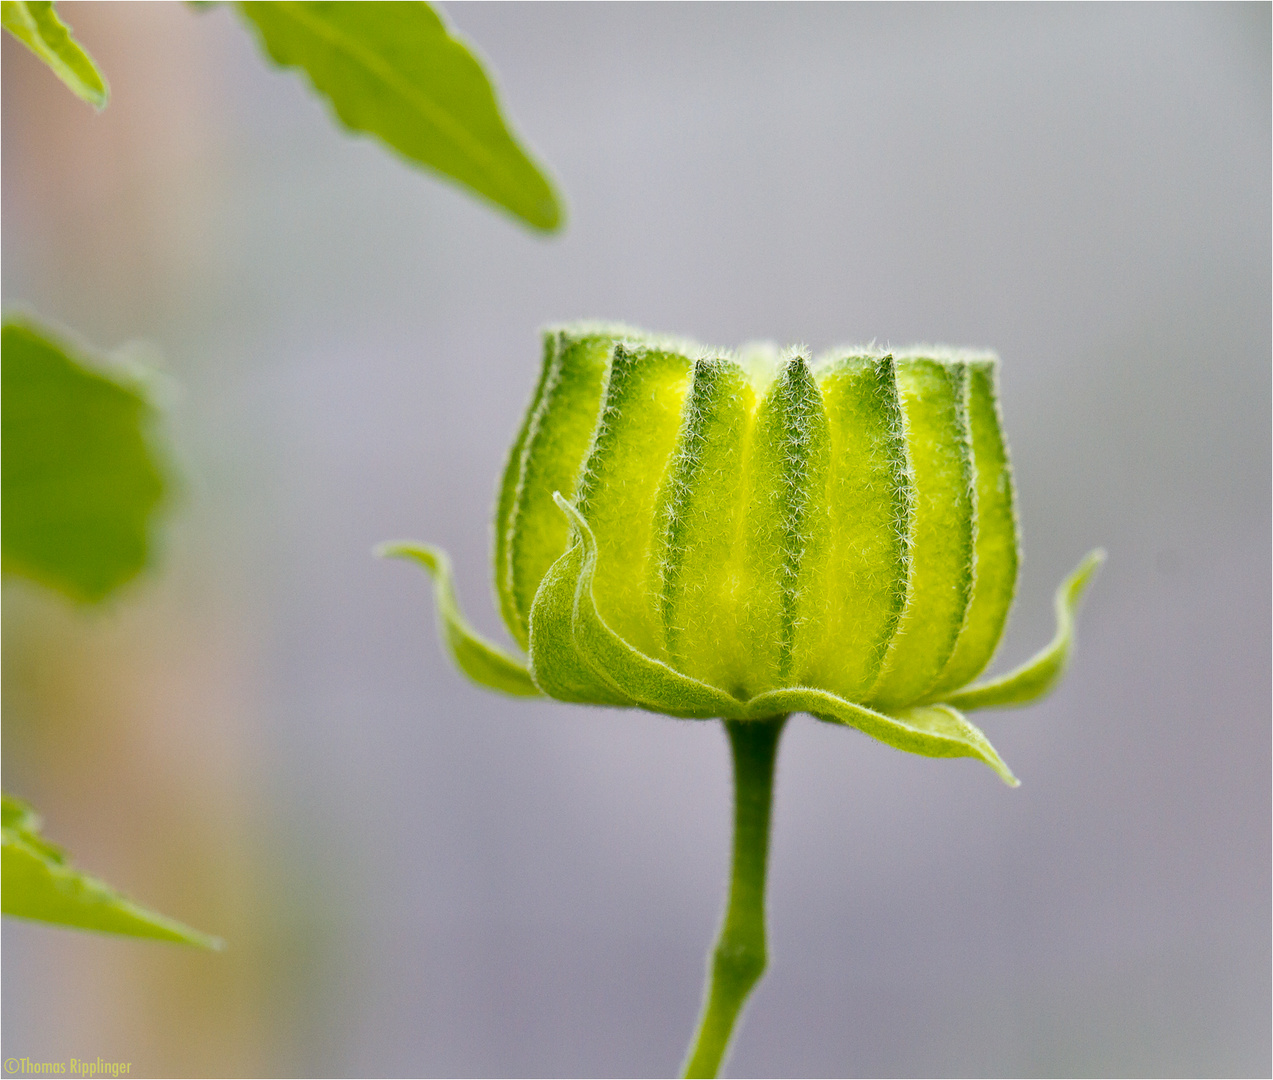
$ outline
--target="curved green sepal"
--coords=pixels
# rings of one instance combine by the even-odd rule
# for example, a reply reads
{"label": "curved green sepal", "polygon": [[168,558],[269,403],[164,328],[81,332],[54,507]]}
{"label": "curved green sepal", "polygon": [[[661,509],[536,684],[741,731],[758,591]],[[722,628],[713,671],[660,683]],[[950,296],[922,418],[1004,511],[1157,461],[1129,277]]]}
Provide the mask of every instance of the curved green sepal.
{"label": "curved green sepal", "polygon": [[92,58],[75,39],[69,26],[61,21],[51,0],[4,0],[0,5],[0,19],[4,27],[50,68],[71,91],[99,111],[105,108],[109,99],[109,86]]}
{"label": "curved green sepal", "polygon": [[743,704],[723,691],[678,672],[670,666],[635,649],[607,625],[598,612],[593,594],[593,584],[597,561],[597,544],[593,532],[582,516],[558,493],[554,494],[555,501],[570,522],[578,541],[558,563],[576,562],[571,617],[572,638],[577,654],[595,674],[632,702],[648,709],[683,718],[737,718],[743,715]]}
{"label": "curved green sepal", "polygon": [[587,704],[632,707],[639,703],[615,689],[612,682],[597,674],[578,649],[573,626],[575,598],[584,559],[584,548],[577,538],[550,567],[544,576],[536,593],[529,617],[529,660],[532,677],[545,694],[557,700]]}
{"label": "curved green sepal", "polygon": [[1021,666],[1005,675],[943,698],[943,703],[963,709],[1018,706],[1037,700],[1051,691],[1064,672],[1073,644],[1076,612],[1083,593],[1106,557],[1103,549],[1096,549],[1089,553],[1057,589],[1054,602],[1057,625],[1055,634],[1050,644]]}
{"label": "curved green sepal", "polygon": [[479,635],[469,624],[460,610],[454,592],[450,560],[442,549],[411,542],[390,542],[376,548],[377,555],[413,560],[423,566],[433,578],[440,631],[454,661],[461,671],[476,683],[514,696],[531,697],[540,696],[540,692],[531,679],[525,665]]}
{"label": "curved green sepal", "polygon": [[871,737],[897,749],[925,756],[942,758],[971,757],[986,763],[1010,786],[1018,786],[1018,782],[981,731],[948,705],[915,706],[887,714],[855,704],[828,692],[811,688],[798,687],[771,691],[751,699],[746,705],[746,716],[758,719],[791,712],[806,712],[825,720],[854,727]]}
{"label": "curved green sepal", "polygon": [[101,881],[69,865],[62,850],[39,835],[39,817],[22,801],[4,794],[0,871],[4,883],[0,894],[0,907],[5,915],[92,931],[163,940],[214,950],[222,950],[224,942],[136,904]]}

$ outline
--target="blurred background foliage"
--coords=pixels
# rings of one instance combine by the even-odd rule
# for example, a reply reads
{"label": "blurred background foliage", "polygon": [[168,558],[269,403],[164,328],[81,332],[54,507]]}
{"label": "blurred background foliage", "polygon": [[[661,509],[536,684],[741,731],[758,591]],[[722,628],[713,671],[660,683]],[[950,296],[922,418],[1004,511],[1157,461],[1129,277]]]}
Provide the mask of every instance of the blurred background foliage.
{"label": "blurred background foliage", "polygon": [[[99,603],[153,560],[152,517],[165,495],[167,466],[154,433],[158,420],[145,371],[81,358],[76,347],[29,315],[6,314],[3,332],[3,557],[5,574],[33,580],[82,603]],[[277,64],[301,69],[350,131],[375,135],[409,160],[457,181],[537,228],[552,230],[561,222],[557,195],[506,128],[485,71],[427,3],[332,3],[235,4]],[[64,850],[40,836],[41,820],[29,804],[6,794],[3,833],[4,914],[84,929],[219,947],[221,943],[135,904],[70,862]],[[78,97],[101,110],[110,98],[105,78],[49,0],[3,0],[3,26]]]}
{"label": "blurred background foliage", "polygon": [[3,328],[3,549],[6,573],[31,578],[83,603],[99,602],[138,573],[150,559],[151,520],[168,489],[162,452],[155,443],[158,418],[142,379],[75,355],[75,349],[27,317],[8,316]]}
{"label": "blurred background foliage", "polygon": [[3,292],[23,304],[102,346],[152,340],[181,393],[168,414],[185,493],[165,532],[166,564],[88,618],[30,586],[7,584],[4,608],[4,782],[40,807],[51,835],[105,878],[233,944],[221,956],[5,924],[5,1052],[40,1060],[100,1056],[134,1062],[134,1075],[661,1074],[676,1066],[693,1016],[727,860],[728,758],[718,726],[490,699],[453,676],[436,646],[427,592],[411,571],[370,559],[371,545],[392,535],[428,535],[454,552],[462,600],[493,631],[487,530],[494,484],[537,367],[536,326],[558,318],[605,316],[708,340],[942,340],[999,349],[1027,560],[1002,665],[1021,659],[1050,632],[1050,586],[1093,543],[1111,550],[1066,686],[1038,710],[986,723],[1024,783],[1009,794],[972,764],[928,763],[795,719],[779,770],[770,905],[775,957],[730,1067],[734,1075],[1266,1074],[1269,1070],[1269,10],[1266,5],[1093,8],[448,5],[447,13],[491,60],[515,128],[531,133],[571,197],[571,230],[549,243],[337,128],[300,80],[269,69],[229,9],[65,4],[65,16],[111,78],[112,106],[95,117],[14,41],[3,42]]}

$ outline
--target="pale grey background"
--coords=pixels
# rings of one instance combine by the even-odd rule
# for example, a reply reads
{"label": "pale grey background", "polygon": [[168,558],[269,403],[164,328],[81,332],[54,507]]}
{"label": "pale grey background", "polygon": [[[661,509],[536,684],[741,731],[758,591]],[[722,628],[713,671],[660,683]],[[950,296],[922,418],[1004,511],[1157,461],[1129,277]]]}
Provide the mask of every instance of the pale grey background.
{"label": "pale grey background", "polygon": [[1017,662],[1050,636],[1052,587],[1092,545],[1111,555],[1083,613],[1078,653],[1062,690],[1026,713],[983,714],[985,729],[1024,783],[1015,793],[973,762],[928,761],[798,717],[781,750],[770,889],[772,966],[744,1021],[732,1075],[1267,1075],[1270,1070],[1270,6],[478,5],[445,9],[494,65],[509,114],[561,181],[571,216],[563,236],[545,240],[334,125],[297,76],[269,70],[228,9],[197,16],[176,5],[66,5],[68,17],[112,78],[116,99],[96,120],[7,40],[4,45],[4,297],[73,327],[94,344],[152,341],[173,377],[172,439],[185,479],[161,571],[88,626],[28,591],[7,587],[5,785],[34,799],[83,864],[232,942],[224,958],[5,924],[4,1055],[133,1060],[133,1075],[661,1075],[676,1069],[692,1026],[727,865],[729,784],[726,745],[717,725],[497,698],[462,682],[439,653],[426,583],[411,568],[370,558],[377,540],[408,535],[447,546],[473,619],[493,633],[488,525],[495,480],[538,367],[537,327],[550,320],[595,315],[716,342],[944,341],[999,349],[1025,538],[1025,575],[1000,663]]}

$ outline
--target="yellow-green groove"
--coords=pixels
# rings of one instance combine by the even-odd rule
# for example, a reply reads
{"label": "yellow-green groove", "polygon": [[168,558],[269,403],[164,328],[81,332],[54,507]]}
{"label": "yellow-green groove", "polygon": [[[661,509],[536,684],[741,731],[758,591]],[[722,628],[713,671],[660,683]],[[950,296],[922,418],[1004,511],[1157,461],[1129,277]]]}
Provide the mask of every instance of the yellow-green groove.
{"label": "yellow-green groove", "polygon": [[[614,347],[604,398],[592,446],[579,483],[578,507],[609,558],[597,564],[595,588],[598,608],[618,634],[648,655],[659,655],[662,636],[657,605],[647,581],[660,483],[676,445],[691,368],[690,359],[678,353],[660,348],[618,342]],[[643,523],[641,528],[633,528],[633,520]]]}
{"label": "yellow-green groove", "polygon": [[[494,546],[495,588],[501,614],[507,626],[521,629],[524,623],[515,598],[513,584],[514,575],[511,551],[514,512],[518,501],[523,455],[540,409],[540,405],[554,369],[554,364],[561,334],[549,332],[543,335],[544,356],[539,379],[515,440],[508,453],[498,493],[494,527]],[[527,646],[526,636],[524,632],[513,634],[522,648]]]}
{"label": "yellow-green groove", "polygon": [[530,609],[537,589],[550,566],[563,552],[569,531],[552,501],[554,490],[574,494],[583,457],[591,441],[614,338],[608,333],[587,328],[575,333],[563,329],[556,331],[556,342],[546,350],[542,390],[533,404],[523,449],[516,463],[517,473],[505,531],[507,544],[501,603],[509,630],[523,649],[528,647]]}
{"label": "yellow-green groove", "polygon": [[[696,360],[677,451],[664,479],[656,525],[657,548],[655,558],[665,652],[680,670],[720,686],[737,687],[740,678],[729,662],[738,651],[727,644],[735,632],[731,574],[742,517],[743,467],[751,424],[753,391],[741,367],[727,359]],[[714,647],[703,648],[704,641],[715,642]]]}
{"label": "yellow-green groove", "polygon": [[[896,380],[896,363],[891,355],[852,354],[832,358],[818,373],[830,425],[832,470],[829,494],[832,545],[828,570],[830,599],[820,651],[811,660],[805,680],[854,701],[863,701],[876,680],[905,605],[912,546],[914,487],[907,451],[906,433]],[[845,641],[862,642],[859,650],[844,649]]]}
{"label": "yellow-green groove", "polygon": [[787,717],[780,716],[767,720],[725,721],[732,752],[734,784],[734,830],[729,896],[719,936],[709,964],[703,1009],[683,1072],[684,1077],[715,1077],[727,1055],[741,1009],[766,968],[765,890],[774,774],[779,740]]}
{"label": "yellow-green groove", "polygon": [[969,395],[968,412],[975,476],[974,581],[973,595],[956,646],[939,679],[925,697],[939,701],[942,695],[967,684],[988,664],[1001,637],[1014,596],[1019,559],[1019,548],[1013,479],[998,405],[997,390],[998,359],[986,357],[969,361]]}
{"label": "yellow-green groove", "polygon": [[868,697],[876,707],[895,708],[915,701],[935,682],[953,652],[973,594],[975,497],[974,468],[967,410],[968,390],[967,365],[959,360],[946,361],[922,355],[898,358],[898,385],[907,428],[907,445],[914,477],[915,497],[907,600],[879,678]]}

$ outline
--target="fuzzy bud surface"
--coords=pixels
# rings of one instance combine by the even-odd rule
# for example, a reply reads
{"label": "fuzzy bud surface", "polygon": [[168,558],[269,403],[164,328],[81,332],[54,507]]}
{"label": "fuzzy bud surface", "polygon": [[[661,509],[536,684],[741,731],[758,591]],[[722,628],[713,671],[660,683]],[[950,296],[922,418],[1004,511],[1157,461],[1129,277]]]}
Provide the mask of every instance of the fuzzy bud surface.
{"label": "fuzzy bud surface", "polygon": [[756,344],[730,353],[611,325],[578,323],[547,330],[541,376],[507,464],[495,511],[495,579],[500,611],[525,661],[491,644],[470,628],[455,603],[446,556],[436,548],[406,543],[385,545],[384,552],[416,559],[434,573],[442,633],[458,665],[474,680],[504,692],[598,705],[636,707],[685,718],[763,719],[798,711],[854,727],[895,748],[932,757],[977,757],[1012,785],[1017,781],[980,731],[962,713],[975,708],[1025,704],[1047,693],[1060,677],[1072,646],[1074,609],[1104,555],[1092,552],[1057,590],[1057,635],[1047,648],[1006,676],[969,687],[996,651],[1013,600],[1020,558],[1013,480],[997,397],[998,359],[993,354],[945,348],[836,350],[815,359],[804,351]]}

